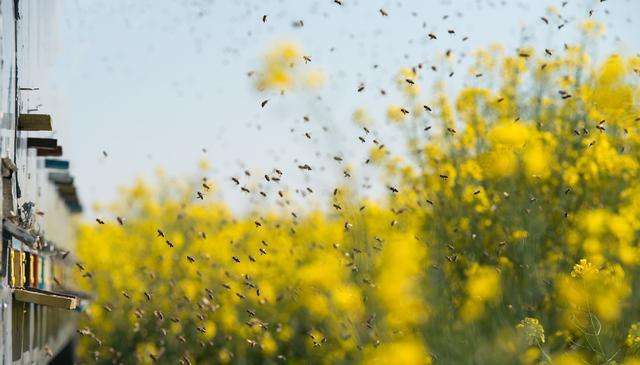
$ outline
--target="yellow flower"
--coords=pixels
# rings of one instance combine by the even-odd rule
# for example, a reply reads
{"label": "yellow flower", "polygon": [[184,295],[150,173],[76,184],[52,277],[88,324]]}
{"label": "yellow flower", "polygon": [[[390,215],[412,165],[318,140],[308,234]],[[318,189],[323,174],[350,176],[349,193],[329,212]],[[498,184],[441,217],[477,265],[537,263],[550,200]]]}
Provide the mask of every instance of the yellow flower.
{"label": "yellow flower", "polygon": [[525,230],[517,230],[512,233],[512,238],[515,240],[522,240],[528,237],[528,232]]}
{"label": "yellow flower", "polygon": [[605,28],[603,24],[594,20],[590,19],[582,22],[581,27],[582,31],[589,36],[590,36],[594,37],[603,35],[605,31]]}
{"label": "yellow flower", "polygon": [[628,331],[627,337],[626,340],[626,345],[635,351],[640,349],[640,322],[636,322],[631,325]]}
{"label": "yellow flower", "polygon": [[325,77],[324,73],[320,70],[310,70],[306,75],[306,85],[311,88],[317,88],[321,87],[324,83],[325,79]]}
{"label": "yellow flower", "polygon": [[352,116],[352,120],[358,125],[363,127],[367,127],[371,125],[372,120],[371,118],[364,108],[358,108],[353,112]]}
{"label": "yellow flower", "polygon": [[495,299],[499,296],[501,291],[500,284],[500,277],[498,273],[494,268],[486,266],[481,266],[474,263],[471,268],[467,270],[468,282],[467,280],[466,288],[469,296],[474,300],[486,301]]}
{"label": "yellow flower", "polygon": [[529,345],[535,345],[545,343],[545,338],[544,329],[540,323],[538,319],[534,318],[526,317],[515,327],[522,331]]}
{"label": "yellow flower", "polygon": [[422,342],[415,339],[409,339],[409,340],[389,342],[382,345],[376,348],[369,348],[365,354],[365,363],[370,364],[378,364],[382,365],[391,364],[422,365],[426,365],[431,364],[431,361]]}
{"label": "yellow flower", "polygon": [[493,145],[512,147],[522,147],[529,137],[529,133],[526,128],[521,123],[507,122],[502,122],[490,130],[489,135],[489,139]]}
{"label": "yellow flower", "polygon": [[391,121],[396,123],[401,122],[405,120],[405,114],[402,107],[397,105],[390,105],[387,109],[387,118]]}
{"label": "yellow flower", "polygon": [[592,264],[585,259],[581,259],[579,263],[574,265],[573,269],[571,272],[571,276],[575,278],[581,278],[588,277],[594,274],[598,273],[598,269]]}

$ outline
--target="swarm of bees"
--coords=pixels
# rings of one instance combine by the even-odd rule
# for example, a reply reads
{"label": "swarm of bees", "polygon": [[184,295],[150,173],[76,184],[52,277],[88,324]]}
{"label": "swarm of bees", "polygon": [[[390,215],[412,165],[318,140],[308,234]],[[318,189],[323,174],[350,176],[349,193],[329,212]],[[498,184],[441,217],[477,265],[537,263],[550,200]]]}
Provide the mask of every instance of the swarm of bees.
{"label": "swarm of bees", "polygon": [[[202,348],[211,347],[213,342],[205,341],[210,330],[206,325],[220,305],[215,303],[218,292],[228,292],[244,307],[243,320],[249,328],[265,332],[277,331],[281,323],[262,315],[265,307],[286,300],[296,300],[296,291],[303,289],[292,286],[288,293],[278,293],[275,303],[268,302],[252,267],[269,257],[278,247],[261,238],[256,249],[248,253],[235,249],[235,238],[228,243],[231,253],[227,261],[244,273],[225,271],[222,281],[204,292],[199,300],[176,296],[174,301],[177,308],[189,308],[195,313],[186,326],[184,317],[168,317],[176,312],[157,307],[158,289],[138,291],[123,290],[121,294],[125,301],[123,305],[131,310],[138,322],[152,319],[168,344],[185,344],[195,338],[199,339]],[[361,220],[357,215],[351,214],[350,202],[337,187],[322,188],[314,185],[314,177],[328,168],[315,160],[296,160],[292,163],[263,171],[245,169],[226,176],[224,183],[244,196],[276,199],[283,207],[287,207],[290,221],[289,235],[295,235],[301,215],[290,207],[288,177],[294,173],[303,174],[309,185],[290,190],[304,198],[325,190],[331,194],[332,215],[339,218],[344,232],[362,234]],[[376,288],[376,283],[361,257],[374,255],[388,245],[386,237],[370,237],[366,247],[346,247],[342,242],[334,242],[328,247],[344,256],[345,264],[360,280],[361,284],[368,288]],[[178,255],[202,278],[202,272],[218,265],[199,252],[190,252],[172,233],[178,226],[177,222],[172,228],[158,227],[150,234],[149,245],[166,244],[167,256]],[[420,197],[415,206],[445,215],[449,203],[437,196],[425,195],[424,187],[387,184],[380,184],[395,204],[406,190],[413,190]],[[425,124],[417,126],[422,132],[441,130],[450,139],[455,141],[465,130],[449,126],[427,123],[429,118],[441,112],[436,104],[418,104],[418,110],[403,107],[399,108],[401,115],[410,117],[420,111],[425,115]],[[445,271],[446,266],[462,268],[467,259],[465,250],[452,243],[431,243],[445,247],[445,255],[430,263],[433,270]],[[355,148],[374,148],[387,151],[376,128],[364,127],[358,134],[348,138]],[[467,41],[469,36],[460,37],[461,31],[447,27],[438,31],[434,29],[419,36],[432,47],[448,39]],[[377,313],[367,313],[366,322],[345,324],[345,328],[366,328],[371,338],[361,341],[369,341],[377,347],[384,344],[384,340],[377,337]],[[338,167],[346,182],[358,175],[346,166],[353,154],[336,151],[328,155],[330,163]],[[404,203],[392,207],[393,219],[381,223],[394,230],[403,230],[403,214],[416,207]],[[192,194],[192,204],[202,204],[217,187],[204,177]],[[419,70],[442,72],[435,66],[420,63],[412,68],[414,76],[399,79],[403,86],[417,86],[421,81]],[[252,228],[258,232],[284,223],[266,216],[252,219]],[[105,356],[106,350],[101,348],[102,341],[88,327],[77,331],[79,335],[91,339],[97,347],[96,356]],[[560,17],[538,16],[540,26],[552,25],[551,29],[561,29],[567,21]],[[317,337],[310,327],[303,332],[315,348],[319,348],[334,340],[326,337]],[[209,243],[218,239],[205,228],[189,227],[195,237]],[[362,96],[374,88],[372,82],[363,82],[349,86],[349,92]],[[485,258],[494,260],[508,247],[508,241],[498,241],[493,252],[488,249],[483,253]],[[296,135],[310,145],[320,138],[319,130],[296,131]],[[444,185],[455,185],[455,175],[436,172],[432,175]],[[278,102],[268,98],[260,101],[258,111],[268,113]],[[454,236],[475,241],[477,235],[473,232],[463,232],[458,228],[451,228]],[[255,338],[247,338],[242,341],[250,352],[258,349],[263,345]],[[130,229],[131,222],[125,216],[116,216],[115,221],[121,230]],[[148,355],[152,362],[163,363],[164,347]],[[184,350],[177,361],[182,364],[191,364],[196,357]],[[529,62],[533,55],[527,50],[515,50],[516,56]],[[560,98],[569,102],[573,91],[569,89],[556,91]],[[169,332],[169,322],[181,325],[183,333],[175,335]],[[377,12],[384,18],[394,18],[396,11],[379,8]],[[89,281],[93,276],[82,263],[76,262],[76,266]],[[483,189],[472,189],[472,199],[481,199],[488,193]],[[525,208],[525,214],[529,214],[539,202],[531,195],[527,202],[531,207]],[[608,124],[604,119],[593,126],[601,133],[606,133]],[[103,309],[109,313],[120,310],[115,303],[103,304]],[[339,9],[348,9],[352,2],[333,0]],[[272,358],[284,363],[290,354],[275,353]],[[441,53],[448,59],[459,55],[455,50],[447,49]],[[304,126],[313,126],[315,119],[305,115],[302,119]],[[110,219],[98,217],[94,220],[101,226],[109,226]],[[370,208],[359,204],[356,208],[359,214],[366,215]],[[588,128],[573,130],[576,136],[589,135]],[[271,23],[272,18],[266,13],[259,18],[260,23]],[[543,48],[544,55],[550,59],[556,52],[550,48]],[[296,20],[291,24],[296,28],[304,28],[304,20]],[[116,364],[120,355],[113,349],[108,349]],[[513,192],[505,192],[495,199],[510,199]],[[472,73],[474,79],[487,78],[483,72]],[[491,102],[500,103],[506,98],[496,95]],[[304,54],[303,63],[311,63],[312,57]],[[155,279],[154,272],[145,268],[144,272]],[[443,75],[454,76],[454,70],[446,70]],[[363,166],[369,164],[370,159],[357,162]],[[386,90],[381,88],[380,95],[387,95]],[[163,283],[173,288],[174,283]],[[570,188],[565,190],[565,195],[569,195]],[[589,10],[588,15],[593,16],[593,10]],[[185,218],[180,214],[175,220]],[[596,144],[595,139],[588,146]]]}

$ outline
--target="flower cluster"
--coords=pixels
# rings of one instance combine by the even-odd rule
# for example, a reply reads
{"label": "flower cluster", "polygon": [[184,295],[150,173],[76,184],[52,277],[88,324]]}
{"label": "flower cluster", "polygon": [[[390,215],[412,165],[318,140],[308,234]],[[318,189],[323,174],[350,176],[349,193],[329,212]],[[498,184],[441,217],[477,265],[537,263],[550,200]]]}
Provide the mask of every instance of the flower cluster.
{"label": "flower cluster", "polygon": [[516,327],[522,331],[529,345],[534,345],[541,344],[545,343],[545,338],[544,329],[537,318],[525,317]]}

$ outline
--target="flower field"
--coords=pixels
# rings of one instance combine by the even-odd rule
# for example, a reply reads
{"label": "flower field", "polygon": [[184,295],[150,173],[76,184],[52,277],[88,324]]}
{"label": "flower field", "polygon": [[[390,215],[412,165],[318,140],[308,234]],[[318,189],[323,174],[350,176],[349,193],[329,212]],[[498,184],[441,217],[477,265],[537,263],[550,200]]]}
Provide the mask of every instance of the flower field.
{"label": "flower field", "polygon": [[[359,126],[369,154],[365,163],[380,171],[375,183],[385,192],[376,198],[365,198],[347,176],[326,199],[326,208],[308,209],[282,187],[276,208],[257,205],[249,214],[232,213],[223,200],[211,196],[220,187],[216,180],[159,178],[156,182],[136,181],[105,212],[106,224],[86,224],[79,229],[78,258],[90,274],[80,280],[97,297],[81,318],[80,363],[283,364],[313,363],[336,364],[640,364],[640,57],[613,54],[595,61],[584,46],[568,45],[552,54],[526,47],[507,51],[498,46],[476,52],[467,83],[453,94],[446,90],[446,78],[433,81],[430,65],[411,65],[390,76],[403,98],[386,102],[383,115],[372,114],[367,107],[355,108],[351,119]],[[324,80],[321,71],[305,69],[303,54],[295,45],[281,44],[270,50],[253,78],[257,92],[317,86]],[[403,150],[386,146],[376,123],[383,123],[403,137]],[[268,171],[265,183],[278,185],[288,171]],[[597,33],[597,25],[586,22],[584,32]],[[249,177],[238,175],[240,187]]]}

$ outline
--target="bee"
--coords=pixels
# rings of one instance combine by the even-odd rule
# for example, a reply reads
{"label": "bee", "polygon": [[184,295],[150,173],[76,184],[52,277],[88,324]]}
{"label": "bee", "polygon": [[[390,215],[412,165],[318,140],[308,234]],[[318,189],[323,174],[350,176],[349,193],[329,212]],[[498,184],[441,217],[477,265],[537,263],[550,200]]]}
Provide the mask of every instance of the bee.
{"label": "bee", "polygon": [[261,107],[264,108],[267,104],[269,100],[270,99],[267,99],[261,102]]}
{"label": "bee", "polygon": [[382,9],[379,9],[380,14],[383,16],[388,16],[388,14],[385,10],[381,8]]}
{"label": "bee", "polygon": [[96,222],[101,225],[104,225],[105,223],[102,219],[98,218],[96,218]]}
{"label": "bee", "polygon": [[162,312],[158,310],[154,310],[154,314],[158,319],[162,321],[164,318],[164,316]]}

